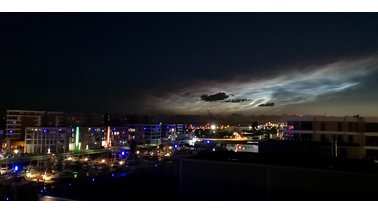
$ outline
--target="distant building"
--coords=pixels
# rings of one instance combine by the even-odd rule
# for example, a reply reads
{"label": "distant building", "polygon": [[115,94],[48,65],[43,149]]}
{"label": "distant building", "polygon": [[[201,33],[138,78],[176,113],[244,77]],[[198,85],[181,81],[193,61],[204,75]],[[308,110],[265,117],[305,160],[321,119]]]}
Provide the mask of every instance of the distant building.
{"label": "distant building", "polygon": [[113,126],[105,129],[106,133],[109,129],[109,143],[113,146],[123,146],[128,145],[129,141],[134,140],[140,144],[158,144],[165,140],[174,139],[177,135],[182,134],[186,131],[186,125],[182,124],[129,124],[122,126]]}
{"label": "distant building", "polygon": [[103,126],[104,124],[104,115],[100,114],[82,113],[66,113],[65,116],[65,124],[68,126],[73,126],[71,127],[80,126]]}
{"label": "distant building", "polygon": [[238,125],[234,126],[228,126],[227,129],[228,131],[233,132],[239,132],[248,131],[252,129],[252,126],[250,125]]}
{"label": "distant building", "polygon": [[6,143],[10,145],[8,148],[22,148],[24,143],[25,133],[25,127],[39,127],[43,126],[48,127],[59,127],[64,125],[64,113],[62,112],[37,111],[20,110],[6,110],[6,124],[5,139]]}
{"label": "distant building", "polygon": [[185,134],[188,133],[188,126],[185,124],[162,124],[162,138],[165,139],[174,139],[179,135]]}
{"label": "distant building", "polygon": [[130,140],[133,140],[140,144],[145,144],[146,138],[144,132],[145,125],[137,125],[133,124],[131,125],[111,127],[110,126],[105,130],[107,134],[106,141],[103,142],[105,143],[109,143],[111,147],[112,146],[124,146],[129,145]]}
{"label": "distant building", "polygon": [[[167,139],[167,134],[171,134],[176,131],[180,132],[184,131],[182,123],[178,125],[176,124],[169,125],[155,124],[129,124],[122,126],[112,126],[90,127],[73,127],[69,128],[69,150],[73,151],[74,150],[95,149],[124,146],[128,146],[131,140],[135,141],[139,144],[158,144]],[[165,129],[169,126],[169,130]]]}
{"label": "distant building", "polygon": [[[154,118],[143,116],[115,116],[98,114],[78,113],[71,113],[40,111],[14,110],[7,110],[6,119],[5,144],[9,151],[16,149],[22,150],[26,153],[36,154],[57,153],[62,153],[70,151],[87,150],[106,148],[113,146],[128,146],[131,140],[135,141],[139,144],[158,144],[165,140],[174,139],[176,135],[185,133],[187,127],[183,124],[135,124],[126,122],[134,122],[140,120],[149,120]],[[119,126],[105,124],[119,124]]]}
{"label": "distant building", "polygon": [[140,144],[157,144],[161,143],[162,139],[162,124],[131,124],[120,127],[109,127],[110,133],[110,140],[111,146],[120,146],[127,145],[130,140],[134,140]]}
{"label": "distant building", "polygon": [[157,144],[162,142],[161,140],[163,132],[163,128],[162,124],[151,124],[149,125],[141,125],[143,126],[143,130],[144,139],[145,143],[150,144]]}
{"label": "distant building", "polygon": [[105,138],[105,132],[104,128],[100,127],[71,127],[69,128],[68,129],[68,135],[69,149],[70,151],[87,150],[101,149],[103,147],[102,142]]}
{"label": "distant building", "polygon": [[39,154],[59,153],[63,153],[68,151],[68,145],[69,133],[67,128],[57,127],[27,127],[25,130],[25,140],[24,153]]}
{"label": "distant building", "polygon": [[175,130],[176,133],[179,134],[186,134],[188,129],[188,128],[186,124],[171,124],[174,126]]}
{"label": "distant building", "polygon": [[336,117],[314,116],[292,116],[286,118],[287,128],[284,132],[285,139],[291,141],[314,142],[327,142],[331,144],[333,151],[333,155],[336,157],[365,158],[371,160],[378,160],[378,117]]}
{"label": "distant building", "polygon": [[70,151],[92,149],[102,149],[102,140],[104,140],[104,129],[100,127],[77,127],[73,128],[63,127],[27,127],[25,130],[25,139],[24,152],[34,154],[60,153],[64,153]]}
{"label": "distant building", "polygon": [[161,135],[166,134],[176,135],[175,132],[181,132],[182,124],[176,125],[177,124],[164,125],[170,130],[164,130],[164,132],[161,124],[131,124],[120,127],[105,127],[101,126],[93,127],[85,127],[81,126],[71,127],[28,127],[25,129],[24,150],[25,153],[39,154],[56,153],[63,153],[68,151],[91,150],[105,148],[109,148],[113,146],[117,147],[130,145],[130,141],[133,140],[140,144],[158,144],[167,139]]}

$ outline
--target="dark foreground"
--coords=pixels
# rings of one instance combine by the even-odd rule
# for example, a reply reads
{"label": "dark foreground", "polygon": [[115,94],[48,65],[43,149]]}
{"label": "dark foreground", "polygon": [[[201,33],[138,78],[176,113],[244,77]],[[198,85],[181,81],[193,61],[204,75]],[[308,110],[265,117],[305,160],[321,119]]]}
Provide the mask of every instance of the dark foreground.
{"label": "dark foreground", "polygon": [[88,176],[80,177],[64,181],[56,184],[44,185],[40,192],[40,200],[69,200],[92,201],[135,201],[142,200],[153,201],[178,200],[178,177],[171,172],[172,166],[168,164],[155,164],[155,166],[141,171],[136,171],[132,173],[111,173],[94,177]]}
{"label": "dark foreground", "polygon": [[109,173],[97,176],[89,176],[80,174],[76,177],[52,184],[38,184],[38,196],[30,197],[20,197],[15,200],[67,200],[90,201],[164,201],[187,200],[204,200],[208,201],[221,200],[237,200],[254,201],[275,200],[279,201],[294,200],[313,200],[317,201],[330,200],[378,200],[378,172],[377,165],[371,162],[355,161],[323,160],[286,158],[274,158],[267,156],[232,153],[208,153],[202,155],[186,158],[175,159],[169,162],[161,162],[145,169],[120,173]]}

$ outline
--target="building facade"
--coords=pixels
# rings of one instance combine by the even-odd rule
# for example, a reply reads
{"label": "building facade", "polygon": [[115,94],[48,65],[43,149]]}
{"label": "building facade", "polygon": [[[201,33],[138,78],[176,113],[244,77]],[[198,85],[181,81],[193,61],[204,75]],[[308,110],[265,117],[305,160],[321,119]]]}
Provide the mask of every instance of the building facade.
{"label": "building facade", "polygon": [[135,141],[139,144],[147,144],[156,145],[165,140],[174,140],[178,134],[179,135],[185,132],[185,125],[181,124],[128,124],[128,125],[113,127],[115,126],[97,126],[93,127],[83,126],[55,127],[29,127],[25,128],[24,148],[23,149],[25,153],[35,154],[58,153],[63,153],[69,151],[91,150],[114,147],[129,146],[131,141]]}
{"label": "building facade", "polygon": [[64,126],[64,113],[62,112],[37,111],[20,110],[6,110],[6,124],[5,139],[6,143],[10,145],[8,148],[23,148],[24,141],[25,135],[25,128],[28,127],[43,127],[41,126],[50,127],[59,127]]}
{"label": "building facade", "polygon": [[336,117],[314,116],[293,116],[285,118],[287,125],[287,127],[284,133],[285,140],[307,142],[318,142],[329,143],[333,145],[335,153],[335,155],[343,155],[348,154],[352,158],[375,160],[378,160],[378,117]]}
{"label": "building facade", "polygon": [[69,134],[67,128],[55,127],[27,127],[25,130],[25,138],[24,153],[33,154],[43,154],[64,153],[68,151],[68,144]]}
{"label": "building facade", "polygon": [[133,140],[140,144],[158,144],[162,142],[163,129],[161,124],[130,124],[120,127],[110,127],[106,129],[110,131],[109,135],[110,137],[108,142],[113,146],[121,146],[128,145],[129,141]]}
{"label": "building facade", "polygon": [[158,144],[163,141],[170,140],[174,140],[177,136],[186,132],[186,125],[182,124],[130,124],[122,126],[105,128],[105,132],[109,132],[109,140],[103,142],[109,143],[112,146],[123,146],[127,145],[132,140],[136,141],[139,144]]}
{"label": "building facade", "polygon": [[69,127],[68,130],[68,135],[69,149],[70,151],[89,150],[101,149],[103,146],[102,147],[102,142],[105,138],[105,131],[103,127]]}

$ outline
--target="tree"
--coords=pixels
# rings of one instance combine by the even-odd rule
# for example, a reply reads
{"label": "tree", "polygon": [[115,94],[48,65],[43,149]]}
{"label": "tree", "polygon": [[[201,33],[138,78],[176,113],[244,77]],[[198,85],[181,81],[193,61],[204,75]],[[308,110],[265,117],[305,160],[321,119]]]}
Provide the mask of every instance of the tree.
{"label": "tree", "polygon": [[255,120],[252,124],[252,128],[253,130],[257,130],[258,128],[258,122],[256,121]]}

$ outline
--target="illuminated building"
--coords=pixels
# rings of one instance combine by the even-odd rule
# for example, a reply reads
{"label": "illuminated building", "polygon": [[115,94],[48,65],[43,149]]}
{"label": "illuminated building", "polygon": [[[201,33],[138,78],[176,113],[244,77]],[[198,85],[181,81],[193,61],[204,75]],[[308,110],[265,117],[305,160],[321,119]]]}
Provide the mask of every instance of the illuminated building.
{"label": "illuminated building", "polygon": [[186,124],[162,124],[162,139],[174,139],[178,136],[181,135],[189,133],[187,131],[188,129]]}
{"label": "illuminated building", "polygon": [[121,126],[112,126],[106,129],[108,133],[104,134],[109,136],[105,138],[105,145],[109,143],[113,146],[123,146],[128,145],[128,141],[135,140],[139,144],[158,144],[165,140],[174,139],[177,135],[185,133],[186,129],[186,125],[182,124],[162,124],[129,124]]}
{"label": "illuminated building", "polygon": [[101,149],[102,147],[102,141],[104,137],[104,132],[105,132],[104,128],[100,127],[69,127],[68,130],[68,135],[69,150],[72,151],[86,150]]}
{"label": "illuminated building", "polygon": [[187,128],[188,129],[186,124],[171,124],[175,130],[177,134],[184,134],[187,132]]}
{"label": "illuminated building", "polygon": [[161,143],[163,139],[162,134],[172,134],[165,131],[163,131],[160,124],[131,124],[126,126],[116,127],[63,127],[65,128],[41,127],[37,128],[31,127],[26,128],[25,141],[25,146],[24,151],[27,153],[47,153],[48,149],[50,148],[51,153],[60,153],[68,151],[92,150],[95,149],[108,148],[111,146],[128,146],[131,140],[135,140],[139,144],[157,144]]}
{"label": "illuminated building", "polygon": [[378,160],[378,117],[336,117],[314,116],[293,116],[285,118],[288,126],[284,132],[285,139],[290,141],[307,142],[317,143],[315,142],[331,143],[334,157],[342,157],[362,159],[364,158],[372,160]]}
{"label": "illuminated building", "polygon": [[110,133],[109,132],[111,146],[122,146],[127,145],[128,141],[133,140],[140,144],[157,144],[161,143],[162,139],[162,124],[130,124],[125,126],[117,127],[109,127]]}
{"label": "illuminated building", "polygon": [[134,140],[138,142],[140,142],[144,141],[144,138],[141,130],[133,125],[134,126],[126,126],[108,127],[106,133],[106,137],[104,141],[104,146],[116,146],[116,147],[129,145],[128,144],[129,141]]}
{"label": "illuminated building", "polygon": [[[21,145],[26,153],[57,153],[69,151],[91,150],[96,149],[109,148],[112,146],[128,146],[130,141],[133,140],[140,144],[158,144],[167,139],[175,139],[177,135],[186,133],[186,125],[182,124],[123,124],[120,126],[111,126],[113,125],[104,126],[104,116],[100,114],[93,114],[71,113],[66,114],[60,113],[61,116],[56,121],[55,125],[62,125],[64,120],[64,127],[59,127],[58,130],[50,126],[39,127],[45,123],[39,111],[28,111],[28,115],[33,122],[24,122],[29,126],[23,127],[28,131],[24,131],[24,138],[21,139]],[[11,133],[19,133],[20,130],[9,129]],[[46,114],[53,114],[50,111]],[[87,124],[97,124],[95,125],[86,125]],[[49,125],[52,125],[50,121]]]}
{"label": "illuminated building", "polygon": [[62,112],[37,111],[20,110],[6,110],[6,124],[5,141],[13,148],[19,148],[24,144],[25,132],[25,127],[43,127],[41,126],[50,127],[59,127],[64,125],[64,113]]}
{"label": "illuminated building", "polygon": [[40,154],[55,153],[63,153],[68,151],[68,129],[60,127],[26,127],[25,130],[25,138],[24,153]]}

